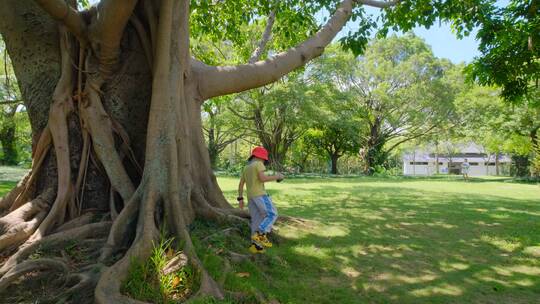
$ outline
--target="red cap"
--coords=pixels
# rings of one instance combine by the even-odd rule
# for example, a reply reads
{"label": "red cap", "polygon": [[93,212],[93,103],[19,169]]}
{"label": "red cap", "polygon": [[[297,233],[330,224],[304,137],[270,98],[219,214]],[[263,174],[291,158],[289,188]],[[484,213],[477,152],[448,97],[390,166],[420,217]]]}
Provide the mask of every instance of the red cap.
{"label": "red cap", "polygon": [[264,160],[268,160],[268,152],[265,148],[258,146],[257,145],[252,151],[251,155]]}

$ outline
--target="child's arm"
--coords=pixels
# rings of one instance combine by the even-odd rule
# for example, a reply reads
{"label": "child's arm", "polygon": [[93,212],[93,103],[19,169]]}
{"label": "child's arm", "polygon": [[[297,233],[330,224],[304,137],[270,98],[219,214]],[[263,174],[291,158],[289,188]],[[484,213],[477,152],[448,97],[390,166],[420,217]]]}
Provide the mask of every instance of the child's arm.
{"label": "child's arm", "polygon": [[258,177],[260,181],[264,183],[264,182],[273,181],[279,180],[284,178],[284,175],[280,173],[275,174],[277,175],[272,175],[268,176],[264,174],[264,171],[259,171],[258,173]]}
{"label": "child's arm", "polygon": [[245,182],[243,176],[242,176],[239,183],[238,188],[238,198],[237,198],[239,205],[240,209],[244,209],[243,190]]}

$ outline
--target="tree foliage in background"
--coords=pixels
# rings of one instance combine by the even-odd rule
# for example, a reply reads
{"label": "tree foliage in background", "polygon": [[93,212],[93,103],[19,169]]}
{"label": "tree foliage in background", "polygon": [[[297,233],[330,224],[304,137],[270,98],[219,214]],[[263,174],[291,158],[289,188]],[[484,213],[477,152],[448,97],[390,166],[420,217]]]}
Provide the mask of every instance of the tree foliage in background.
{"label": "tree foliage in background", "polygon": [[429,27],[439,20],[449,22],[459,38],[468,35],[475,29],[479,29],[476,38],[480,43],[479,49],[481,53],[467,69],[469,77],[483,85],[492,85],[501,87],[501,94],[504,99],[515,102],[527,100],[538,91],[538,82],[540,75],[540,5],[538,0],[510,0],[506,5],[501,7],[494,1],[403,0],[400,5],[390,9],[388,13],[382,16],[382,21],[384,25],[379,33],[384,35],[389,29],[411,30],[418,25]]}
{"label": "tree foliage in background", "polygon": [[303,72],[295,72],[267,88],[255,90],[237,97],[235,104],[228,107],[242,122],[240,128],[244,130],[247,135],[254,139],[251,143],[255,145],[261,145],[269,151],[270,159],[270,166],[275,170],[283,170],[288,152],[292,144],[303,135],[313,117],[312,114],[315,101],[309,93],[309,88],[303,79]]}
{"label": "tree foliage in background", "polygon": [[18,165],[20,158],[20,149],[19,140],[23,134],[19,134],[17,126],[17,122],[21,116],[24,117],[24,114],[18,113],[22,108],[21,106],[22,102],[16,77],[15,77],[11,63],[2,39],[0,39],[0,53],[2,56],[0,59],[0,145],[1,149],[0,158],[0,164],[9,165]]}
{"label": "tree foliage in background", "polygon": [[218,165],[219,155],[232,143],[243,138],[246,133],[244,126],[245,122],[242,121],[227,108],[231,106],[233,98],[232,96],[225,96],[214,98],[203,105],[203,127],[207,143],[210,160],[213,169],[217,169]]}
{"label": "tree foliage in background", "polygon": [[434,131],[436,127],[449,117],[453,110],[452,103],[455,93],[444,75],[452,67],[450,63],[436,59],[424,41],[412,35],[402,37],[392,37],[376,40],[369,44],[364,54],[357,58],[336,49],[323,55],[321,59],[315,62],[312,72],[320,81],[336,83],[338,89],[348,93],[355,99],[363,120],[367,126],[359,132],[365,166],[364,173],[371,174],[384,165],[390,152],[401,144]]}
{"label": "tree foliage in background", "polygon": [[332,83],[316,82],[311,84],[312,89],[307,93],[307,97],[312,99],[316,110],[311,118],[311,126],[306,133],[303,138],[304,143],[311,147],[307,150],[311,150],[322,156],[326,156],[329,164],[329,170],[331,174],[339,174],[337,165],[339,158],[347,154],[357,155],[358,150],[360,146],[360,139],[359,134],[363,126],[365,126],[358,115],[359,111],[350,94],[339,91]]}

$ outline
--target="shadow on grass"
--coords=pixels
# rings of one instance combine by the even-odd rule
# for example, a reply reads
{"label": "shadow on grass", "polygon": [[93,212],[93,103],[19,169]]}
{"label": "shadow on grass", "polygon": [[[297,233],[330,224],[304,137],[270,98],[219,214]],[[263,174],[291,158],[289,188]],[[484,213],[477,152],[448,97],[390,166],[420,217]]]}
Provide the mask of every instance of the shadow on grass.
{"label": "shadow on grass", "polygon": [[362,185],[362,187],[337,187],[324,184],[316,188],[304,188],[314,194],[308,199],[302,196],[289,195],[282,191],[274,191],[276,201],[286,201],[288,205],[277,208],[280,213],[316,220],[314,226],[298,227],[282,226],[280,232],[283,242],[268,252],[268,267],[263,269],[271,279],[265,283],[253,282],[260,289],[285,303],[537,303],[540,295],[540,201],[508,198],[489,195],[449,193],[414,189]]}

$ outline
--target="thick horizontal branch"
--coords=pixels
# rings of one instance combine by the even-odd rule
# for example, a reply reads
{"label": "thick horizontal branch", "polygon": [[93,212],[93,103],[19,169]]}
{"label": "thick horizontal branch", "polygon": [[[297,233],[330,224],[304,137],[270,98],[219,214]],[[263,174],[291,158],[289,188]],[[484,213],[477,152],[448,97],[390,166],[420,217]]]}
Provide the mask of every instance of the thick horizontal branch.
{"label": "thick horizontal branch", "polygon": [[380,8],[387,8],[395,5],[399,2],[398,0],[390,1],[384,1],[366,0],[358,0],[357,3],[373,7]]}
{"label": "thick horizontal branch", "polygon": [[86,24],[81,16],[77,10],[69,5],[66,1],[62,0],[35,0],[51,17],[65,25],[68,30],[76,36],[79,40],[83,41],[87,41],[87,28]]}
{"label": "thick horizontal branch", "polygon": [[321,30],[312,37],[298,46],[281,53],[270,59],[249,64],[234,66],[227,66],[215,67],[206,65],[198,61],[193,65],[195,72],[201,75],[199,89],[203,100],[213,97],[239,92],[254,88],[263,86],[276,81],[283,76],[295,69],[306,64],[308,61],[321,55],[325,48],[343,27],[349,18],[352,12],[353,4],[353,0],[344,0],[334,14]]}

